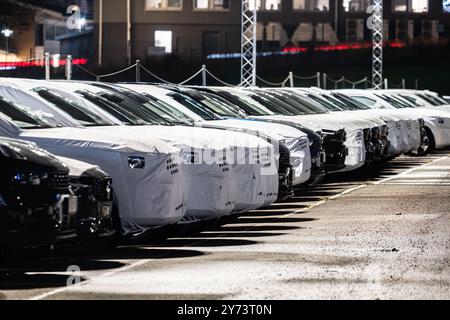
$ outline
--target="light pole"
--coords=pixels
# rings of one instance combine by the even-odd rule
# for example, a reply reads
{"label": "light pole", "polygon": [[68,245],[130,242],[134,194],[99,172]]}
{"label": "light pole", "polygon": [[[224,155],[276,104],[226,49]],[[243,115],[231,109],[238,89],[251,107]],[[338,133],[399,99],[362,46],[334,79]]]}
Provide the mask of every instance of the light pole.
{"label": "light pole", "polygon": [[6,63],[8,60],[9,49],[8,45],[9,44],[8,42],[9,38],[13,33],[13,31],[11,29],[5,28],[6,29],[2,29],[1,32],[4,35],[5,39],[5,43],[6,59]]}

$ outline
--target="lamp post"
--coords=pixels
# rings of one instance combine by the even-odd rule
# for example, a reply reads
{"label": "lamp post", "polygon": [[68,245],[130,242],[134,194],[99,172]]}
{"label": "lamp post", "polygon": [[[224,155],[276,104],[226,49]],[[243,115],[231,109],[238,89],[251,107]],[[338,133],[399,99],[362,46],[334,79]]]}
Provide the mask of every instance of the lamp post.
{"label": "lamp post", "polygon": [[3,29],[2,28],[1,32],[5,38],[5,43],[6,59],[6,63],[8,60],[9,49],[8,44],[9,38],[13,33],[14,32],[10,29],[7,28]]}

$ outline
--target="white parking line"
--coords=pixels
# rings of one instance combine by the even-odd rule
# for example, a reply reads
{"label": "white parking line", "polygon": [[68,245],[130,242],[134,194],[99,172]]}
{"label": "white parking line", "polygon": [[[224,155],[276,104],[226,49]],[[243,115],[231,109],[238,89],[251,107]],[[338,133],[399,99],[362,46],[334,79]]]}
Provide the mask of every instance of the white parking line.
{"label": "white parking line", "polygon": [[438,158],[429,163],[425,164],[421,166],[409,169],[394,176],[374,182],[375,185],[384,184],[390,181],[401,178],[408,175],[408,174],[412,173],[417,170],[423,169],[434,165],[436,163],[444,160],[449,158],[448,156],[445,156]]}

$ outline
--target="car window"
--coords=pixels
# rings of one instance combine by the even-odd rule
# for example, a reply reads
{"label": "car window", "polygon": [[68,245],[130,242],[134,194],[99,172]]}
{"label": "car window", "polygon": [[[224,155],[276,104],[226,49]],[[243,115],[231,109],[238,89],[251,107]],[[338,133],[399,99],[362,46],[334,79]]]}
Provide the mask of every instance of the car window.
{"label": "car window", "polygon": [[375,106],[377,103],[377,101],[373,99],[362,96],[350,96],[354,99],[362,103],[367,106],[371,107],[375,107]]}
{"label": "car window", "polygon": [[8,100],[7,100],[0,96],[0,112],[8,117],[15,124],[19,127],[23,129],[48,128],[52,127],[38,118],[28,113],[17,105]]}
{"label": "car window", "polygon": [[46,88],[39,87],[33,89],[39,96],[57,108],[65,112],[85,126],[107,126],[112,124],[101,117],[83,107],[72,101]]}

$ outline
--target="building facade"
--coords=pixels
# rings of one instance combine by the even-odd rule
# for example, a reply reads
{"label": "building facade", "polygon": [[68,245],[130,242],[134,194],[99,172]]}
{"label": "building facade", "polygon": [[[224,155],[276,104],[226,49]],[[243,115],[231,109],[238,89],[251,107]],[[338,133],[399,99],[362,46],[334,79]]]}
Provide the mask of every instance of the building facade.
{"label": "building facade", "polygon": [[[241,0],[94,0],[94,20],[96,25],[94,39],[95,60],[103,64],[121,64],[139,59],[174,54],[185,57],[206,58],[212,54],[239,53],[240,47]],[[276,51],[288,47],[366,42],[371,40],[371,31],[365,26],[370,14],[371,0],[254,0],[258,10],[258,46],[260,51]],[[384,0],[384,14],[385,38],[389,41],[435,43],[447,40],[450,36],[450,0]]]}

